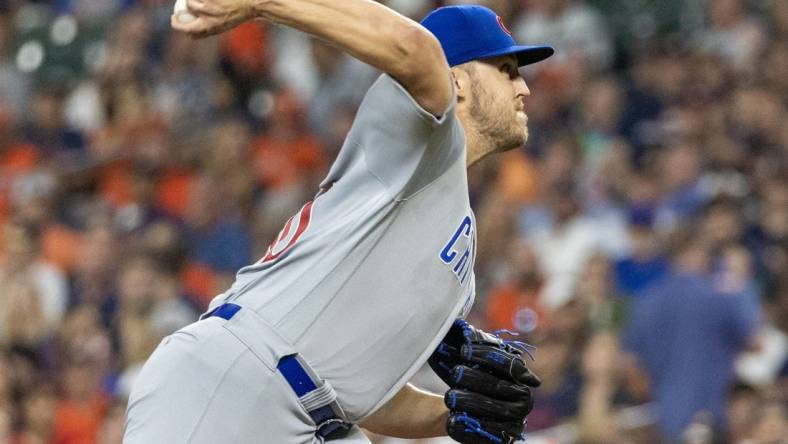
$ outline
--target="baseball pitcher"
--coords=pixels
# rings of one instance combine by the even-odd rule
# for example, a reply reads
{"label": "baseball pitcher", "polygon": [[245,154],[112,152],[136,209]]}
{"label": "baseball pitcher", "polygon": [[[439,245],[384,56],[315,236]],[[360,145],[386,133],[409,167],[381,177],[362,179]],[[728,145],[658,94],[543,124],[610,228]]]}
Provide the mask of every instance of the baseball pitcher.
{"label": "baseball pitcher", "polygon": [[[498,15],[485,7],[469,5],[435,9],[420,25],[371,0],[187,0],[188,15],[173,15],[172,27],[196,37],[217,34],[249,19],[261,19],[301,30],[333,44],[383,72],[365,96],[345,143],[316,196],[290,219],[259,261],[240,270],[232,287],[217,297],[200,320],[164,339],[143,368],[130,396],[124,442],[129,444],[178,443],[369,443],[359,426],[393,437],[418,438],[446,435],[465,443],[509,443],[520,439],[527,413],[532,409],[530,389],[540,383],[523,363],[524,344],[479,331],[461,320],[473,304],[476,224],[468,199],[467,168],[489,154],[519,147],[527,140],[526,98],[530,93],[517,68],[549,57],[554,51],[546,46],[517,46]],[[424,393],[406,382],[427,361],[451,389],[443,396]]]}

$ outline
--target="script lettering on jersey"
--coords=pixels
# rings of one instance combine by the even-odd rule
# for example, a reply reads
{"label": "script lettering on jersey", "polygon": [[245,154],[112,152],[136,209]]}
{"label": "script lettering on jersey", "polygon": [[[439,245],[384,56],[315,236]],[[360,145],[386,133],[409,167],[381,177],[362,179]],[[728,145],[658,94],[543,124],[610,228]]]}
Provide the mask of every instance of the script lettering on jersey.
{"label": "script lettering on jersey", "polygon": [[275,260],[296,243],[299,238],[306,230],[310,225],[313,201],[310,201],[301,208],[300,211],[289,219],[277,237],[269,246],[265,255],[261,260],[260,263],[270,262]]}
{"label": "script lettering on jersey", "polygon": [[471,216],[466,216],[455,231],[440,253],[440,257],[441,261],[448,265],[462,284],[463,284],[473,267],[475,245],[476,237]]}
{"label": "script lettering on jersey", "polygon": [[[289,219],[274,241],[269,246],[264,257],[258,263],[264,263],[276,260],[285,252],[292,247],[308,228],[311,221],[312,211],[314,200],[308,202],[293,216]],[[315,200],[330,190],[335,182],[329,182],[321,187],[315,198]]]}

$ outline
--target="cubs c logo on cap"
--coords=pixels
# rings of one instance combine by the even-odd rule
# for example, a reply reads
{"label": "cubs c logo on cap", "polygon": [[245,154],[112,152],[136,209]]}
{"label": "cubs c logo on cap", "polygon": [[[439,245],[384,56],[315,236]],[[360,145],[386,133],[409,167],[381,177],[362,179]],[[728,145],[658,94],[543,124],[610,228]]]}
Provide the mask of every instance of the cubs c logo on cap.
{"label": "cubs c logo on cap", "polygon": [[497,21],[502,30],[506,32],[507,34],[511,36],[512,35],[510,31],[508,29],[503,22],[502,18],[499,16],[497,16]]}
{"label": "cubs c logo on cap", "polygon": [[518,45],[514,40],[511,33],[504,24],[502,18],[491,9],[478,5],[454,5],[436,9],[421,21],[422,25],[436,36],[440,43],[446,56],[449,66],[455,66],[475,60],[511,54],[516,55],[519,67],[538,62],[545,59],[554,53],[553,47],[545,46],[528,46]]}

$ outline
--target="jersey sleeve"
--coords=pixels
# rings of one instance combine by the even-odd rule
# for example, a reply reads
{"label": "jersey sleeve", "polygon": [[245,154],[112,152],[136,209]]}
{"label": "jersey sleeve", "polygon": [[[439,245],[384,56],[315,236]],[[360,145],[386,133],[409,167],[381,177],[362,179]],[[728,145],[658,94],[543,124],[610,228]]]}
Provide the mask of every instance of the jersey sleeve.
{"label": "jersey sleeve", "polygon": [[465,153],[464,133],[456,116],[456,96],[454,92],[451,104],[444,114],[438,117],[423,109],[401,84],[387,74],[382,74],[367,93],[358,111],[347,140],[351,144],[356,145],[364,160],[367,170],[386,186],[392,195],[398,198],[405,198],[429,184],[444,172]]}

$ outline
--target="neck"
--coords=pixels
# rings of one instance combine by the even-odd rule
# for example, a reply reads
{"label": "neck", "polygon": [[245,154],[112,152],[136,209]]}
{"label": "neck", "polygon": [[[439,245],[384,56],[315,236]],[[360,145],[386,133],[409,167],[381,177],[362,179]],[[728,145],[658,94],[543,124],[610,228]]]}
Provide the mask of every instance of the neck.
{"label": "neck", "polygon": [[473,121],[467,116],[462,116],[461,121],[465,133],[467,157],[467,167],[469,168],[483,159],[488,155],[495,151],[495,147],[493,143],[479,131],[475,127]]}

